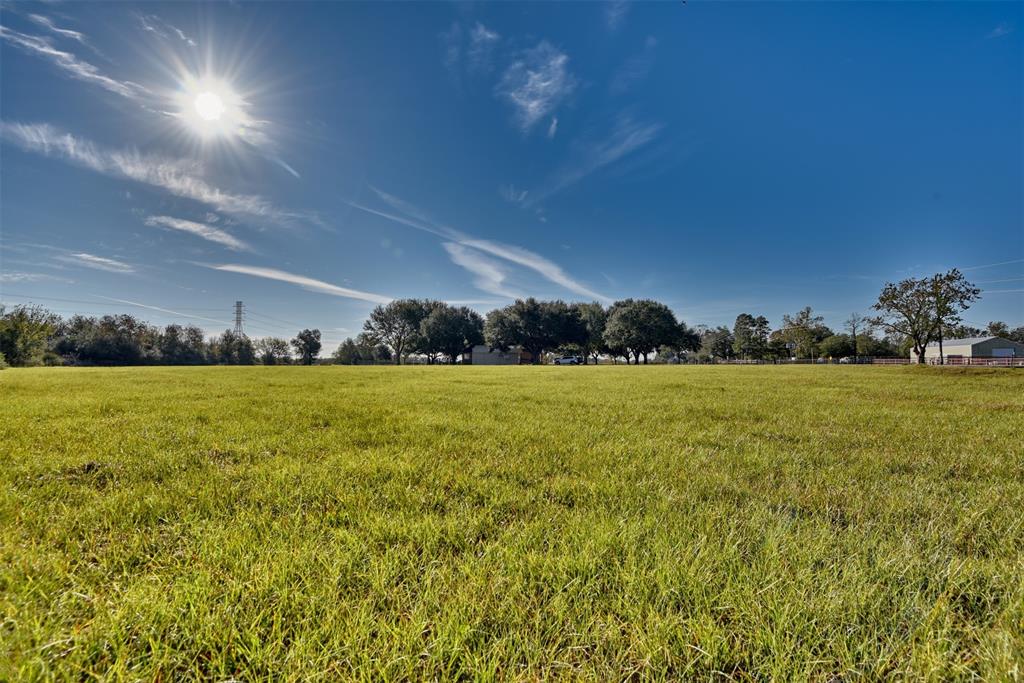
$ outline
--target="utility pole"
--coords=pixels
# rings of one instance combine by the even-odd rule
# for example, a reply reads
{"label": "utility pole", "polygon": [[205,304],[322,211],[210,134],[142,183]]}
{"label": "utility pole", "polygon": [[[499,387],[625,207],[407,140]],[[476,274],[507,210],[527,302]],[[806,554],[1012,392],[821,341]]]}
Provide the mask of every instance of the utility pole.
{"label": "utility pole", "polygon": [[234,333],[239,336],[244,336],[243,325],[242,323],[243,319],[243,301],[236,301],[234,308],[235,324]]}

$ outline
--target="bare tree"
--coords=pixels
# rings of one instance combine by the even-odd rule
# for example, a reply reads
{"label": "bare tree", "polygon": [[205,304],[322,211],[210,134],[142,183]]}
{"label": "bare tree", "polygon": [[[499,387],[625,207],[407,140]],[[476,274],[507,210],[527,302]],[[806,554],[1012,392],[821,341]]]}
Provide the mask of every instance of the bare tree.
{"label": "bare tree", "polygon": [[871,319],[857,312],[853,312],[845,322],[846,329],[850,331],[853,342],[854,352],[854,356],[860,356],[860,346],[858,338],[858,333],[862,334],[870,331],[871,327]]}

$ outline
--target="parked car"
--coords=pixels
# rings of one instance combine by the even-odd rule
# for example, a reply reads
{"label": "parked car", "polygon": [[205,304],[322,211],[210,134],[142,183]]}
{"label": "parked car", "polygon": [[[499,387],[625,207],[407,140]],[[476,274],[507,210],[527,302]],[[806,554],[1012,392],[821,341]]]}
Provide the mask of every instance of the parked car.
{"label": "parked car", "polygon": [[565,356],[557,358],[553,359],[553,364],[560,365],[578,365],[582,364],[582,360],[578,357],[572,356]]}

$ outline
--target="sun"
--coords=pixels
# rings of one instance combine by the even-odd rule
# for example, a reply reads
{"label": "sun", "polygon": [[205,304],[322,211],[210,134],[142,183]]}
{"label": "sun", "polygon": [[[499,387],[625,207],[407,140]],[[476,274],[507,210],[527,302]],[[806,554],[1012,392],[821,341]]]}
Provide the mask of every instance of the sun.
{"label": "sun", "polygon": [[197,114],[203,121],[217,121],[221,119],[225,112],[226,108],[222,99],[217,93],[208,91],[200,93],[195,99],[194,107]]}
{"label": "sun", "polygon": [[177,116],[192,133],[203,139],[210,138],[229,138],[243,135],[252,122],[245,110],[247,104],[227,82],[213,77],[185,78],[177,95],[178,111]]}

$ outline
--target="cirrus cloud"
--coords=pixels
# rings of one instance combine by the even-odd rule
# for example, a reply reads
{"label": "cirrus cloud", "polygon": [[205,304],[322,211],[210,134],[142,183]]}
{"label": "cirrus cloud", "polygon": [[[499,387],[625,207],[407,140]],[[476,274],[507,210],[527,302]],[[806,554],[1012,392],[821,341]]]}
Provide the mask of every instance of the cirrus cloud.
{"label": "cirrus cloud", "polygon": [[253,251],[252,247],[243,241],[221,229],[210,225],[193,221],[166,216],[148,216],[145,221],[146,225],[152,227],[161,227],[195,235],[208,241],[216,243],[236,251]]}
{"label": "cirrus cloud", "polygon": [[[506,273],[503,266],[492,259],[483,259],[483,255],[491,256],[533,271],[547,280],[581,296],[610,303],[611,299],[570,276],[560,265],[541,255],[521,247],[491,240],[478,238],[456,229],[433,221],[425,212],[406,201],[378,189],[372,188],[379,198],[390,206],[392,211],[383,211],[353,202],[348,202],[353,208],[423,231],[441,238],[447,242],[444,246],[454,263],[470,271],[475,277],[474,282],[485,291],[496,293],[499,288],[503,290]],[[502,295],[516,297],[505,290]]]}
{"label": "cirrus cloud", "polygon": [[272,268],[234,264],[211,265],[201,264],[207,267],[219,271],[236,273],[293,284],[301,287],[306,290],[340,297],[366,301],[379,304],[385,304],[390,302],[393,298],[383,295],[342,287],[320,280]]}
{"label": "cirrus cloud", "polygon": [[65,263],[108,272],[129,274],[135,272],[134,266],[119,260],[107,257],[103,257],[84,252],[73,252],[55,256],[54,258]]}
{"label": "cirrus cloud", "polygon": [[40,57],[49,61],[68,76],[77,80],[97,85],[111,92],[132,100],[139,100],[150,93],[146,88],[136,83],[114,79],[101,73],[96,66],[79,58],[72,53],[56,48],[48,38],[21,33],[0,25],[0,38],[26,53]]}
{"label": "cirrus cloud", "polygon": [[546,41],[541,41],[538,45],[525,51],[506,70],[496,89],[496,94],[513,106],[516,124],[526,134],[541,120],[554,113],[555,109],[576,89],[577,81],[568,68],[569,56]]}
{"label": "cirrus cloud", "polygon": [[134,149],[118,150],[106,148],[87,140],[62,131],[48,124],[0,122],[0,137],[28,150],[49,157],[61,159],[109,176],[130,180],[163,189],[173,195],[203,203],[221,212],[284,226],[292,226],[297,221],[316,223],[320,220],[313,215],[287,211],[277,207],[261,196],[228,192],[212,185],[202,177],[202,168],[196,163],[140,153]]}

